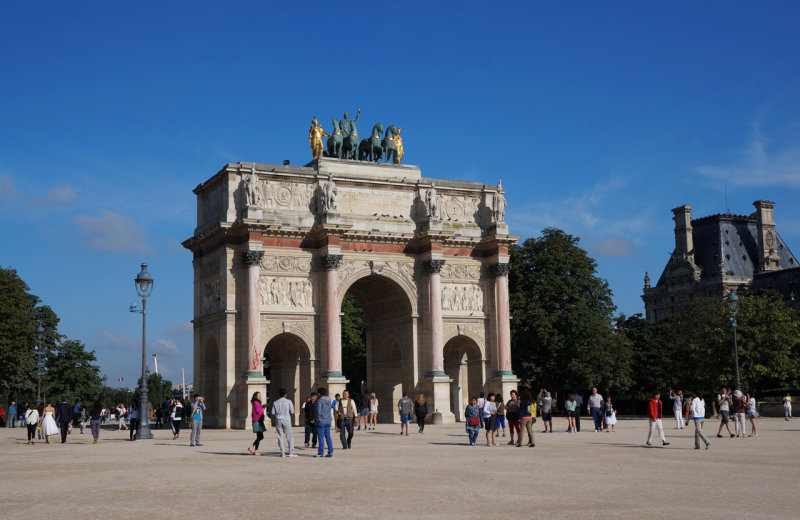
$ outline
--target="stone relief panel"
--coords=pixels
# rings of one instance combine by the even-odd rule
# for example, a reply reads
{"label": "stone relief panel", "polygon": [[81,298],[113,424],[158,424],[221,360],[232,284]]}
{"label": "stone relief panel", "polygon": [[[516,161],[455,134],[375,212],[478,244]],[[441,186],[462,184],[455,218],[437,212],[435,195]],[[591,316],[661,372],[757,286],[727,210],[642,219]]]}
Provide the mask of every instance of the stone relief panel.
{"label": "stone relief panel", "polygon": [[260,265],[261,269],[266,272],[293,272],[308,273],[311,269],[311,257],[296,257],[286,256],[264,255]]}
{"label": "stone relief panel", "polygon": [[260,297],[262,307],[297,308],[311,308],[313,303],[312,296],[312,285],[310,281],[306,279],[281,277],[263,276],[260,279]]}
{"label": "stone relief panel", "polygon": [[218,274],[206,278],[203,280],[201,288],[201,314],[209,314],[222,309],[224,302],[220,294],[220,278]]}
{"label": "stone relief panel", "polygon": [[338,270],[340,286],[344,284],[351,279],[354,273],[368,268],[372,274],[382,274],[386,275],[386,272],[391,272],[403,279],[413,286],[416,280],[415,267],[414,262],[373,260],[342,259]]}
{"label": "stone relief panel", "polygon": [[470,196],[462,195],[441,195],[440,208],[442,219],[447,219],[455,221],[461,221],[474,222],[478,214],[481,203],[481,197],[477,195]]}
{"label": "stone relief panel", "polygon": [[441,268],[441,278],[444,279],[469,280],[476,280],[480,279],[481,273],[481,268],[480,264],[471,265],[461,264],[452,264],[448,262]]}
{"label": "stone relief panel", "polygon": [[444,284],[442,290],[442,309],[446,311],[483,311],[484,297],[482,288],[478,285],[470,284]]}
{"label": "stone relief panel", "polygon": [[401,191],[373,189],[368,189],[348,187],[344,189],[339,187],[339,211],[344,214],[373,215],[377,210],[379,215],[400,218],[410,218],[414,201],[414,194],[409,191]]}
{"label": "stone relief panel", "polygon": [[241,184],[241,191],[243,199],[243,206],[265,209],[284,209],[309,211],[314,197],[315,185],[308,183],[295,183],[265,180],[248,180],[244,175]]}

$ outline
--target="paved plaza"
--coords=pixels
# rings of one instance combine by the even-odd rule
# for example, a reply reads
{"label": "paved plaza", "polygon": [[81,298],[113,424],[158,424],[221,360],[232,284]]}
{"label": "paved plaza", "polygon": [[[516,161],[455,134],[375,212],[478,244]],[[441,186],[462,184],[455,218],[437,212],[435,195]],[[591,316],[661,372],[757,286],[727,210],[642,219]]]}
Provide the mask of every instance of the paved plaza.
{"label": "paved plaza", "polygon": [[187,431],[175,442],[169,430],[155,430],[155,440],[128,442],[128,431],[102,430],[100,444],[92,446],[90,434],[72,433],[64,446],[55,437],[50,444],[25,445],[25,429],[0,429],[1,460],[0,485],[3,518],[31,518],[58,511],[74,516],[111,515],[125,519],[140,514],[153,518],[251,518],[278,515],[282,518],[555,518],[786,519],[800,516],[797,479],[800,474],[800,420],[761,419],[758,438],[736,439],[714,437],[718,421],[707,421],[705,430],[712,442],[711,450],[693,450],[693,427],[678,433],[667,419],[669,447],[646,447],[647,420],[620,420],[616,433],[593,433],[589,419],[582,420],[583,433],[565,434],[566,420],[556,419],[556,433],[544,434],[536,423],[536,448],[508,446],[501,436],[496,447],[477,446],[469,448],[463,426],[428,426],[422,436],[412,426],[410,437],[398,436],[399,426],[383,424],[374,432],[356,432],[351,451],[342,451],[337,438],[333,459],[312,459],[317,450],[302,449],[302,429],[294,429],[301,457],[279,459],[274,431],[268,432],[262,446],[263,457],[253,457],[245,451],[255,435],[248,431],[204,430],[202,447],[189,448]]}

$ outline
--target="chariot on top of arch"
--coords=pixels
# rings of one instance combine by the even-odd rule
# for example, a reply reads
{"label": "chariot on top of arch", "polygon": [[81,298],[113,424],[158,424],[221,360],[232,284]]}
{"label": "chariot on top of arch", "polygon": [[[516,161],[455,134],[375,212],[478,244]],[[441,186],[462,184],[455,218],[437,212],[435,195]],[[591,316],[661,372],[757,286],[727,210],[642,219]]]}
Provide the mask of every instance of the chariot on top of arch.
{"label": "chariot on top of arch", "polygon": [[[320,124],[316,115],[312,120],[309,132],[309,142],[313,159],[325,157],[373,162],[377,163],[381,160],[395,164],[400,164],[404,155],[404,148],[402,135],[402,129],[394,125],[388,125],[385,129],[381,121],[372,126],[371,135],[359,141],[359,136],[357,126],[361,111],[359,107],[355,118],[349,119],[349,113],[345,112],[342,119],[332,119],[332,129],[329,135]],[[327,137],[327,147],[323,147],[323,137]]]}

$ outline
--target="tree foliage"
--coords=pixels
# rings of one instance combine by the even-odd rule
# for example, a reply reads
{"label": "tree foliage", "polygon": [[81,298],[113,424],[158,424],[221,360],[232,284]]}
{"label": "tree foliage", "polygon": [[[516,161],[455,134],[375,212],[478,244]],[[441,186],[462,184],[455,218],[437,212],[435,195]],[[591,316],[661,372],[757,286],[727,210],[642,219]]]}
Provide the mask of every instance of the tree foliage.
{"label": "tree foliage", "polygon": [[342,359],[343,373],[350,381],[348,388],[353,396],[360,392],[360,381],[366,379],[366,317],[362,306],[354,296],[348,293],[344,298],[342,304],[342,314],[343,312],[341,331]]}
{"label": "tree foliage", "polygon": [[527,383],[533,383],[550,388],[565,386],[587,387],[597,385],[615,391],[626,390],[630,384],[631,364],[631,345],[627,337],[616,332],[613,322],[613,313],[615,309],[607,282],[596,275],[596,264],[578,244],[579,239],[555,228],[545,228],[540,238],[529,238],[520,246],[512,248],[510,252],[511,269],[509,278],[512,340],[512,357],[515,372]]}

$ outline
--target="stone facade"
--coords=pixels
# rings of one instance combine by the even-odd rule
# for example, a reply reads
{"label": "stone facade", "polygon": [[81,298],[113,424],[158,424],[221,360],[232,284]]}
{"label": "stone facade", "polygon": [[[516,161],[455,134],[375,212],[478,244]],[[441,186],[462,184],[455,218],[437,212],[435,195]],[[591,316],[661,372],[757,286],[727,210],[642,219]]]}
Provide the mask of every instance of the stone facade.
{"label": "stone facade", "polygon": [[729,293],[744,289],[770,288],[780,291],[788,303],[794,303],[800,295],[800,265],[777,232],[773,214],[775,203],[760,200],[753,203],[757,211],[749,215],[720,214],[692,220],[691,206],[685,205],[672,209],[675,226],[675,249],[656,285],[651,287],[649,275],[645,275],[643,299],[645,304],[647,320],[656,321],[677,313],[684,304],[692,299],[704,297],[725,298]]}
{"label": "stone facade", "polygon": [[363,306],[367,319],[367,386],[379,397],[381,421],[396,421],[395,404],[404,391],[426,393],[434,421],[450,422],[459,419],[469,397],[481,391],[508,392],[518,383],[511,371],[507,275],[508,247],[519,240],[507,233],[503,188],[479,183],[423,178],[417,166],[373,164],[320,157],[303,167],[250,163],[230,164],[197,188],[197,229],[184,245],[194,253],[195,293],[194,311],[195,387],[208,398],[207,424],[219,427],[248,428],[249,400],[254,390],[275,399],[279,387],[287,389],[298,413],[307,395],[318,386],[327,386],[331,394],[344,390],[348,375],[342,373],[340,307],[345,294],[352,293]]}

